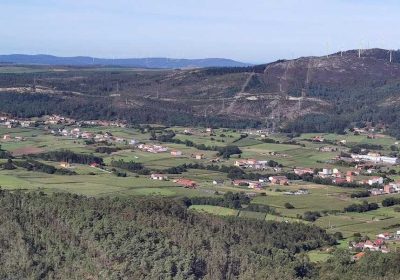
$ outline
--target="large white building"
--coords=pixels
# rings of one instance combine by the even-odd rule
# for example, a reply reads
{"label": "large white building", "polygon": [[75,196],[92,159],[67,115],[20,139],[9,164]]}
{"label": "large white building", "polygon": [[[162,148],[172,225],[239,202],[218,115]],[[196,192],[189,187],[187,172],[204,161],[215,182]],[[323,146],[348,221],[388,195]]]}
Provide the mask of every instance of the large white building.
{"label": "large white building", "polygon": [[395,164],[400,164],[400,159],[395,157],[393,157],[383,156],[378,153],[369,153],[366,155],[352,154],[351,157],[356,160],[360,160],[369,161],[375,163],[379,163],[390,164],[394,165]]}

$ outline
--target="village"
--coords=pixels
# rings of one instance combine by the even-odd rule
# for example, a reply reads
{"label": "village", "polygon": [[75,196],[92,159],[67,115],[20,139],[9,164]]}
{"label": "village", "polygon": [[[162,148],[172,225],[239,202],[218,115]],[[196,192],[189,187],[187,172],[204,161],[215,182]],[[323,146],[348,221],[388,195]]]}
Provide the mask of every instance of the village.
{"label": "village", "polygon": [[[124,122],[108,121],[80,121],[57,115],[28,119],[21,119],[4,116],[0,118],[0,144],[2,149],[11,152],[14,170],[0,170],[0,179],[6,180],[2,187],[22,186],[27,187],[49,186],[46,191],[52,192],[52,185],[67,190],[71,184],[77,191],[87,195],[96,195],[113,192],[120,194],[201,197],[218,197],[228,192],[243,193],[256,203],[275,208],[273,214],[257,213],[242,209],[234,215],[247,215],[259,219],[307,223],[312,222],[332,233],[342,231],[357,261],[367,250],[384,253],[396,250],[399,239],[397,232],[387,234],[388,223],[394,230],[400,217],[394,209],[396,205],[389,207],[382,206],[381,202],[387,198],[397,197],[400,192],[400,168],[397,150],[398,140],[375,133],[359,130],[349,131],[346,135],[324,134],[307,134],[288,137],[284,134],[274,133],[267,129],[255,130],[240,130],[203,127],[163,127],[146,125],[131,127]],[[62,158],[56,161],[41,157],[41,153],[66,150],[76,155],[94,156],[103,161],[89,160],[81,163]],[[53,166],[57,173],[42,175],[44,179],[27,180],[27,172],[39,172],[30,170],[24,172],[24,160],[36,165]],[[379,209],[363,213],[351,213],[344,210],[348,205],[364,203],[378,202]],[[194,207],[215,214],[221,209],[207,205]],[[377,236],[375,240],[361,238],[355,242],[353,235],[359,232],[364,236]],[[313,219],[309,220],[308,215],[318,215]],[[228,154],[225,147],[231,147]],[[368,226],[363,230],[364,223]]]}
{"label": "village", "polygon": [[[361,154],[349,153],[346,147],[347,141],[344,139],[336,141],[337,146],[333,146],[334,142],[327,140],[321,134],[308,139],[313,143],[330,144],[331,146],[322,145],[317,148],[318,152],[340,153],[333,158],[331,162],[344,162],[352,168],[322,168],[318,167],[310,168],[295,167],[291,168],[284,167],[276,160],[289,156],[278,152],[270,152],[264,160],[252,158],[242,159],[244,158],[235,159],[231,164],[236,167],[253,172],[261,171],[265,175],[256,180],[235,179],[229,183],[235,186],[246,187],[252,189],[261,190],[269,185],[288,186],[293,181],[301,180],[304,176],[325,179],[325,183],[329,183],[333,185],[353,184],[370,186],[369,191],[372,196],[396,193],[400,193],[400,181],[390,181],[382,176],[378,176],[380,168],[390,166],[397,166],[400,162],[398,157],[385,156],[378,152],[369,152],[365,149],[360,150]],[[73,139],[81,139],[95,143],[111,145],[124,145],[150,153],[167,153],[176,158],[192,158],[200,161],[207,159],[204,153],[198,152],[187,154],[180,150],[159,144],[148,143],[132,138],[126,138],[114,135],[108,130],[98,133],[85,129],[89,127],[110,127],[127,128],[126,123],[120,122],[96,120],[90,121],[79,121],[58,115],[46,116],[42,118],[30,119],[9,118],[3,114],[0,118],[0,125],[10,129],[19,127],[24,128],[39,127],[57,137],[67,137]],[[361,135],[366,135],[369,139],[382,138],[383,134],[375,133],[375,129],[379,131],[381,127],[374,128],[370,127],[365,129],[353,128],[354,133]],[[270,130],[258,130],[254,131],[244,130],[241,135],[253,135],[263,140],[270,134]],[[3,134],[2,141],[26,141],[25,137]],[[196,129],[186,128],[181,132],[188,136],[194,136]],[[215,131],[211,128],[206,128],[202,134],[213,136]],[[220,163],[221,159],[217,156],[207,160],[212,163]],[[292,173],[299,177],[291,180],[285,174]],[[193,187],[197,186],[198,182],[191,182],[187,184],[180,185]],[[293,193],[298,194],[307,194],[307,192]],[[393,144],[398,145],[398,141]]]}

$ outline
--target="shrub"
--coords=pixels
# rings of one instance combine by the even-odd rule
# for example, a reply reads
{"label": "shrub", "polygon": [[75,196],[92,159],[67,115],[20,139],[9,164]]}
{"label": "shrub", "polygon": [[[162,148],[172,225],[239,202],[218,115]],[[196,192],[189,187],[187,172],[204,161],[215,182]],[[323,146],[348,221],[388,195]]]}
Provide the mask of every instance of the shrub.
{"label": "shrub", "polygon": [[284,207],[287,209],[294,209],[295,208],[291,203],[287,202],[284,204]]}

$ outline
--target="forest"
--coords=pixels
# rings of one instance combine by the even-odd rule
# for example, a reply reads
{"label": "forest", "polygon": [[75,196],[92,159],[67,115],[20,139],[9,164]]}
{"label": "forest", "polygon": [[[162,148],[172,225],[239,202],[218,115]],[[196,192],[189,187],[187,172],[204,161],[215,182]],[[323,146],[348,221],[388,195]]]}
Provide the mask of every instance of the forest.
{"label": "forest", "polygon": [[0,190],[0,210],[2,214],[0,221],[0,279],[289,279],[354,279],[362,274],[364,279],[395,279],[400,271],[397,264],[400,259],[399,254],[382,254],[368,253],[359,263],[354,264],[346,251],[339,250],[325,263],[319,264],[311,263],[305,253],[310,250],[334,244],[336,240],[319,227],[297,223],[284,223],[236,218],[224,218],[192,212],[188,209],[184,199],[172,199],[152,197],[137,198],[90,198],[73,194],[59,193],[48,195],[41,192],[29,192]]}
{"label": "forest", "polygon": [[[4,87],[0,96],[0,111],[19,117],[33,117],[48,114],[58,114],[82,120],[100,119],[109,120],[124,120],[133,125],[155,123],[170,126],[191,126],[245,128],[268,127],[268,115],[274,110],[273,103],[264,99],[274,88],[276,81],[266,80],[261,76],[266,65],[238,68],[210,68],[197,70],[155,71],[142,72],[136,71],[97,69],[69,69],[63,72],[52,72],[11,74],[7,73],[0,74],[0,87]],[[400,117],[396,95],[400,87],[400,82],[392,77],[385,80],[368,81],[365,77],[357,77],[354,83],[333,85],[325,82],[312,82],[304,88],[309,98],[320,100],[329,105],[319,108],[306,100],[302,109],[306,114],[299,117],[282,117],[278,126],[281,131],[289,133],[318,132],[330,132],[343,133],[344,130],[367,123],[386,125],[388,134],[400,138]],[[247,76],[254,74],[244,88],[245,91],[260,95],[260,99],[249,102],[236,96]],[[289,97],[298,97],[302,89],[302,85],[294,81],[301,80],[301,74],[292,77],[293,82],[287,92]],[[15,87],[31,87],[36,80],[38,90],[44,89],[58,92],[37,94],[32,90],[26,90],[17,94],[11,89]],[[294,104],[279,100],[288,111]],[[168,135],[162,135],[159,141],[169,141]],[[379,67],[373,64],[368,67]],[[234,109],[227,110],[232,105]]]}

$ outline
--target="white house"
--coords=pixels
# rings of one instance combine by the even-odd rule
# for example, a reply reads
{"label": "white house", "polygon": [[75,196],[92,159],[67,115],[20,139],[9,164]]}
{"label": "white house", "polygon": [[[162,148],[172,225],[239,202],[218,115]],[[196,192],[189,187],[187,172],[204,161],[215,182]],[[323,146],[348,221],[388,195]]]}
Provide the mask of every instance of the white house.
{"label": "white house", "polygon": [[172,150],[171,153],[172,156],[182,156],[182,151],[178,150]]}
{"label": "white house", "polygon": [[368,182],[369,185],[379,184],[379,185],[383,184],[383,178],[381,177],[373,177],[369,179]]}
{"label": "white house", "polygon": [[151,174],[151,179],[156,180],[161,180],[159,181],[165,180],[169,179],[168,178],[165,174]]}

